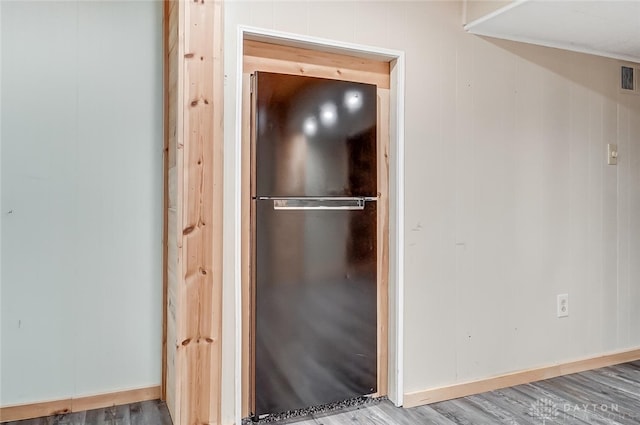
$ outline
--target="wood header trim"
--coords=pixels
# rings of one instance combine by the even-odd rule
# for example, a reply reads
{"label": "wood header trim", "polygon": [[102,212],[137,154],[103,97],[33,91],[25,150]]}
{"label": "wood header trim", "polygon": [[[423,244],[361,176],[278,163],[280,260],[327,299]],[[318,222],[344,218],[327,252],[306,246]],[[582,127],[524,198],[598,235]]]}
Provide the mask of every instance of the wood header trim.
{"label": "wood header trim", "polygon": [[66,413],[76,412],[144,401],[159,399],[161,394],[161,386],[152,386],[143,388],[107,393],[96,395],[34,403],[0,407],[0,422],[8,422]]}
{"label": "wood header trim", "polygon": [[458,398],[509,387],[581,372],[628,362],[640,360],[640,349],[633,349],[580,360],[506,374],[491,378],[409,393],[404,393],[404,403],[403,407],[408,408]]}
{"label": "wood header trim", "polygon": [[250,40],[243,40],[243,72],[251,73],[257,70],[296,75],[302,75],[372,84],[384,89],[390,89],[390,63],[381,61],[333,53],[325,52]]}

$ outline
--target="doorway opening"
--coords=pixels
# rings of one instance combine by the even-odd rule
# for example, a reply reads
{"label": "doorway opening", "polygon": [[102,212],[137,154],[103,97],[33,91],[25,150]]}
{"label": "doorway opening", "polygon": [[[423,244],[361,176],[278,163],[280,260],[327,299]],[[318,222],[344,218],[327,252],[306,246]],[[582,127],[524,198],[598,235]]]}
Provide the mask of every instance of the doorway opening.
{"label": "doorway opening", "polygon": [[252,312],[250,292],[251,272],[251,239],[252,225],[250,205],[251,199],[250,75],[257,71],[274,72],[372,84],[377,85],[377,118],[378,122],[377,153],[377,194],[379,199],[377,235],[377,362],[377,396],[387,395],[397,406],[402,404],[402,265],[403,145],[403,100],[404,60],[402,52],[378,49],[250,28],[238,28],[238,98],[236,140],[236,207],[241,218],[236,227],[236,237],[239,242],[237,252],[239,259],[236,263],[236,334],[236,420],[249,416],[252,387],[250,357],[250,349]]}

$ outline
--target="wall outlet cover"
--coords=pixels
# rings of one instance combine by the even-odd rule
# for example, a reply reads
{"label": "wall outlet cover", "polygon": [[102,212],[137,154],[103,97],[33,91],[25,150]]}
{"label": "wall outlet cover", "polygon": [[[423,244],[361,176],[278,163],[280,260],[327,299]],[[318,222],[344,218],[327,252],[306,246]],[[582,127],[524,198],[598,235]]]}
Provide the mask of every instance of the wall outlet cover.
{"label": "wall outlet cover", "polygon": [[569,313],[569,305],[568,294],[560,294],[558,295],[557,296],[557,315],[559,318],[564,317],[568,317]]}

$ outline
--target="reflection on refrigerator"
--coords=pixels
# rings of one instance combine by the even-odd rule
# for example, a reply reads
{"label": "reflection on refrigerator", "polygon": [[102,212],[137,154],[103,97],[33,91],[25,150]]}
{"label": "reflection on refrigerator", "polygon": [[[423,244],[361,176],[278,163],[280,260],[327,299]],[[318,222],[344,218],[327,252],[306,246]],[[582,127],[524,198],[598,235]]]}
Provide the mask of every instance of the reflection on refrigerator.
{"label": "reflection on refrigerator", "polygon": [[377,228],[376,133],[376,87],[372,85],[290,75],[258,72],[253,76],[252,143],[252,212],[255,223],[253,242],[253,325],[252,332],[253,414],[258,416],[325,404],[375,392],[377,380],[377,299],[376,232]]}

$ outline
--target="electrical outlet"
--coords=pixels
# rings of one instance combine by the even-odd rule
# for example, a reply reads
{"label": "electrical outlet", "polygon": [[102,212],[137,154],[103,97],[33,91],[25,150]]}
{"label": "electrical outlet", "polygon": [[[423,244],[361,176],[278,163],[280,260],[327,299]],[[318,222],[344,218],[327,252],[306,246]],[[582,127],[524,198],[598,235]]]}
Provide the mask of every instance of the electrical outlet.
{"label": "electrical outlet", "polygon": [[557,296],[557,317],[561,318],[562,317],[567,317],[569,314],[569,303],[568,294],[560,294],[558,295]]}

